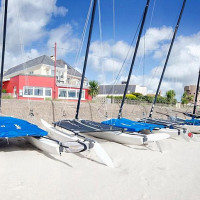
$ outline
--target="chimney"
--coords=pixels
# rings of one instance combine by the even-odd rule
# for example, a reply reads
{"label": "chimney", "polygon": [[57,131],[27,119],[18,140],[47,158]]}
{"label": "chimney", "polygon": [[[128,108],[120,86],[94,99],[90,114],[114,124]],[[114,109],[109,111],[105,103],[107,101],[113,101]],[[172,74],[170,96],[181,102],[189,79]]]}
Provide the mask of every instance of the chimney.
{"label": "chimney", "polygon": [[123,84],[123,85],[127,83],[127,81],[122,81],[121,84]]}
{"label": "chimney", "polygon": [[54,61],[55,61],[55,57],[54,56],[50,56],[50,58]]}

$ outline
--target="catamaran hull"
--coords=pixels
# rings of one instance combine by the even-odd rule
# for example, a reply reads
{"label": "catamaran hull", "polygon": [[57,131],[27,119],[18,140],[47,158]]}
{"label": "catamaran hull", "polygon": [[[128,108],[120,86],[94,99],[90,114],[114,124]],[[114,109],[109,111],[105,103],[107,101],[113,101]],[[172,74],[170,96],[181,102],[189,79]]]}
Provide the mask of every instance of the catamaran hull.
{"label": "catamaran hull", "polygon": [[176,129],[163,128],[158,130],[153,130],[153,133],[159,133],[157,134],[162,133],[164,133],[169,134],[171,138],[175,138],[179,136],[182,131],[183,134],[183,130],[180,130],[180,131]]}
{"label": "catamaran hull", "polygon": [[59,144],[58,143],[53,141],[46,138],[41,138],[43,137],[38,138],[34,137],[25,137],[26,140],[34,146],[39,149],[47,153],[58,155],[60,154]]}
{"label": "catamaran hull", "polygon": [[191,132],[196,134],[200,134],[200,126],[190,125],[184,125],[181,127],[188,129],[190,133]]}
{"label": "catamaran hull", "polygon": [[[67,130],[64,132],[61,131],[56,129],[56,128],[49,124],[45,121],[41,119],[42,124],[44,128],[48,133],[48,137],[53,138],[51,139],[57,140],[63,143],[69,143],[76,142],[77,144],[76,148],[78,152],[89,149],[93,147],[89,141],[85,141],[74,135],[75,134],[70,131],[67,131]],[[83,150],[83,145],[86,148],[84,149]]]}
{"label": "catamaran hull", "polygon": [[148,134],[150,135],[139,134],[135,132],[133,133],[112,132],[92,132],[90,133],[86,133],[87,135],[103,139],[122,144],[133,145],[142,145],[147,144],[149,143],[158,141],[169,138],[170,137],[169,135],[164,133],[162,134]]}

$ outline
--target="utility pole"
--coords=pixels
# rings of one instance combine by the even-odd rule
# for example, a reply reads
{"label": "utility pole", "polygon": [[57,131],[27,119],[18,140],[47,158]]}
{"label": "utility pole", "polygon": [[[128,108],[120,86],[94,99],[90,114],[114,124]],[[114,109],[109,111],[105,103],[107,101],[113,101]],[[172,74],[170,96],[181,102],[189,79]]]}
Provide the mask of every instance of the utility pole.
{"label": "utility pole", "polygon": [[53,96],[53,99],[56,99],[56,49],[57,45],[55,41],[54,54],[54,89],[53,94],[54,92]]}

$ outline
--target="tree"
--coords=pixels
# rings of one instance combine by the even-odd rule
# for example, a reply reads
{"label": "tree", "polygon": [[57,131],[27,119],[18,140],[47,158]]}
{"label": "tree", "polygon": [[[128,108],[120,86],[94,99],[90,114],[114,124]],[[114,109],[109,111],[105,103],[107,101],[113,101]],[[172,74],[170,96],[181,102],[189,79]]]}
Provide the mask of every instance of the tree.
{"label": "tree", "polygon": [[189,95],[185,92],[184,92],[181,99],[181,103],[183,104],[187,104],[193,100],[193,96],[191,95]]}
{"label": "tree", "polygon": [[93,80],[94,81],[90,81],[89,84],[89,96],[90,94],[92,98],[96,96],[97,94],[98,96],[99,90],[99,85],[97,81]]}
{"label": "tree", "polygon": [[174,90],[170,90],[166,92],[167,101],[170,103],[172,103],[174,100],[174,96],[175,98],[176,94]]}

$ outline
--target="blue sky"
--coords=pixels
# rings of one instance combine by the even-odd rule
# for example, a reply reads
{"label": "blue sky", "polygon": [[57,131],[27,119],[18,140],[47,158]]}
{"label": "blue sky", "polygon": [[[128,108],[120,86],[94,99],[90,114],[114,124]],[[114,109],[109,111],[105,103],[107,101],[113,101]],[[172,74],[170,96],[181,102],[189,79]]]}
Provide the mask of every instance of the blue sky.
{"label": "blue sky", "polygon": [[[23,61],[45,54],[49,55],[53,54],[53,45],[57,41],[58,50],[57,57],[62,59],[81,70],[84,57],[85,47],[84,43],[78,64],[75,64],[76,55],[80,45],[81,36],[90,4],[90,0],[77,0],[73,1],[65,0],[37,0],[33,1],[29,0],[9,0],[8,23],[8,33],[6,51],[6,69],[14,66]],[[121,67],[135,33],[147,0],[114,0],[115,10],[115,39],[113,36],[113,0],[100,0],[101,14],[102,36],[102,42],[100,41],[99,30],[99,15],[97,7],[91,46],[86,75],[89,80],[97,80],[101,83],[111,83],[113,82]],[[130,83],[148,86],[149,93],[155,92],[164,60],[165,60],[173,29],[176,23],[182,4],[182,0],[151,0],[144,31],[140,47]],[[194,0],[188,0],[185,8],[180,26],[166,73],[165,79],[161,88],[163,93],[169,89],[175,89],[179,99],[182,94],[184,85],[191,84],[195,84],[198,68],[200,64],[200,26],[199,22],[200,16],[200,1]],[[131,54],[120,77],[119,82],[126,79],[127,74],[130,63]],[[135,49],[133,45],[131,52]],[[85,41],[87,40],[87,31]]]}

